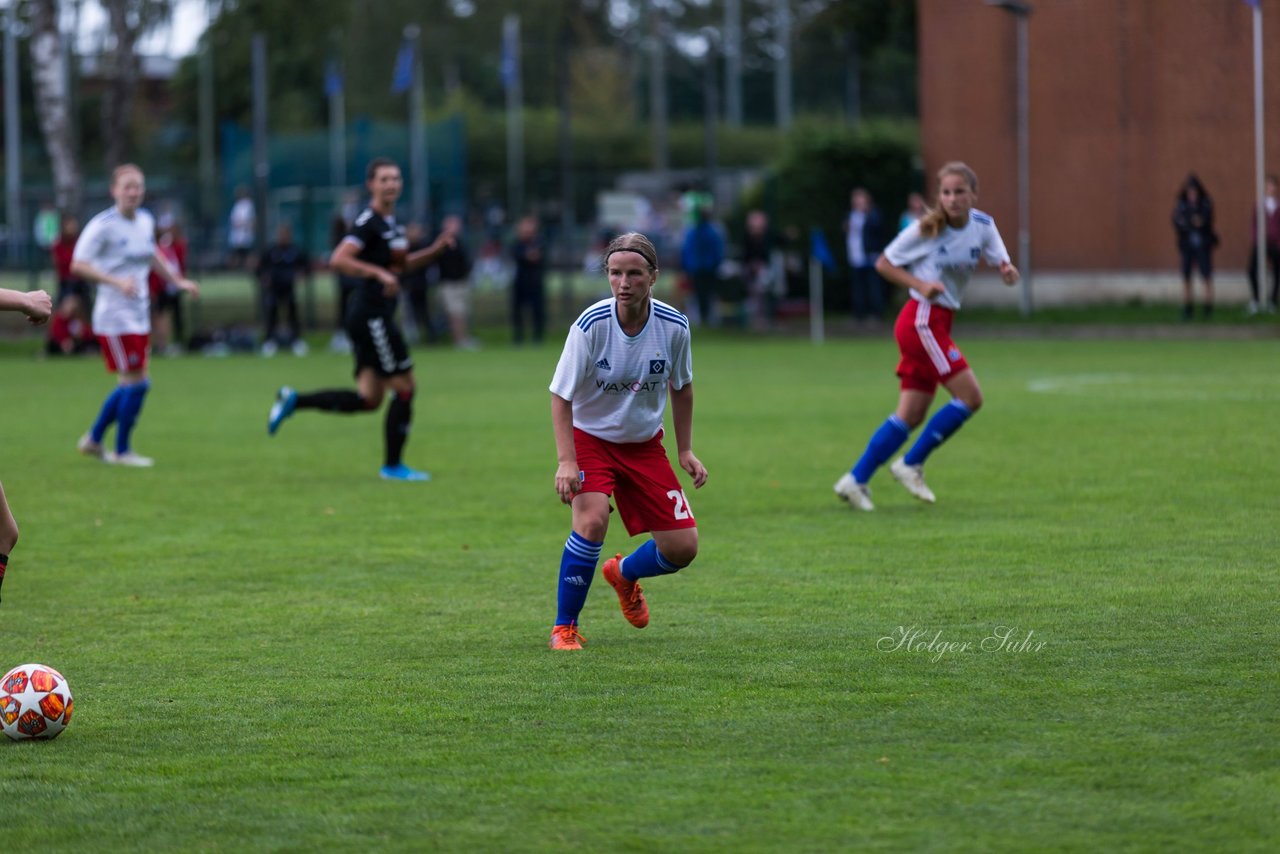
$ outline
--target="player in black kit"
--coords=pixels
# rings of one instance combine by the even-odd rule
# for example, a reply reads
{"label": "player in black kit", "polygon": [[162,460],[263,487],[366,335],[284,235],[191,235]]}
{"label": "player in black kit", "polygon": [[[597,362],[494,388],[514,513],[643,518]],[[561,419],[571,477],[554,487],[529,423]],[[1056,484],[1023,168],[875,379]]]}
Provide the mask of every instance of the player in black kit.
{"label": "player in black kit", "polygon": [[401,454],[410,428],[415,383],[408,349],[394,316],[400,286],[397,274],[429,264],[451,244],[452,238],[445,235],[424,249],[408,254],[404,226],[394,218],[395,205],[404,185],[398,164],[388,158],[375,158],[366,169],[366,185],[371,195],[369,206],[357,216],[348,234],[334,250],[330,264],[338,273],[362,279],[352,299],[345,320],[355,359],[356,390],[334,389],[301,394],[286,385],[279,390],[269,415],[268,433],[274,436],[283,421],[300,408],[342,413],[377,411],[389,386],[393,393],[385,421],[385,460],[379,474],[386,480],[427,481],[431,475],[404,465]]}

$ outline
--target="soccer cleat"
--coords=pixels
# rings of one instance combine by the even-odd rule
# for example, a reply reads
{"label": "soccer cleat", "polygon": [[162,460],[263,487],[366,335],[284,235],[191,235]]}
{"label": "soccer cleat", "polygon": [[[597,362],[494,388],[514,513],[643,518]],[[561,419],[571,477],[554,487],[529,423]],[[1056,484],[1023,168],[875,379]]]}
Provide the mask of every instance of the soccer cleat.
{"label": "soccer cleat", "polygon": [[77,441],[77,450],[84,455],[102,459],[104,455],[104,452],[101,444],[93,440],[90,434],[85,434]]}
{"label": "soccer cleat", "polygon": [[914,466],[906,464],[901,458],[890,465],[890,473],[900,483],[916,498],[927,503],[935,503],[935,496],[926,484],[923,477],[922,466]]}
{"label": "soccer cleat", "polygon": [[108,464],[142,468],[154,466],[154,459],[140,455],[131,450],[122,453],[108,452],[104,454],[103,459]]}
{"label": "soccer cleat", "polygon": [[298,394],[291,388],[286,386],[279,389],[276,395],[276,399],[269,412],[268,431],[269,435],[274,435],[278,430],[282,422],[293,414],[296,405]]}
{"label": "soccer cleat", "polygon": [[403,464],[399,464],[395,466],[383,466],[380,470],[380,477],[387,480],[391,480],[411,482],[422,482],[431,480],[431,476],[428,472],[415,470]]}
{"label": "soccer cleat", "polygon": [[549,648],[553,650],[582,650],[586,644],[585,639],[579,632],[575,623],[564,625],[557,625],[553,627],[548,644]]}
{"label": "soccer cleat", "polygon": [[616,591],[624,617],[636,628],[645,628],[649,621],[649,611],[640,584],[625,578],[619,570],[622,556],[619,554],[605,562],[602,568],[602,574],[605,579]]}
{"label": "soccer cleat", "polygon": [[870,511],[874,510],[874,505],[871,500],[869,486],[857,483],[850,472],[846,472],[832,487],[839,498],[859,510]]}

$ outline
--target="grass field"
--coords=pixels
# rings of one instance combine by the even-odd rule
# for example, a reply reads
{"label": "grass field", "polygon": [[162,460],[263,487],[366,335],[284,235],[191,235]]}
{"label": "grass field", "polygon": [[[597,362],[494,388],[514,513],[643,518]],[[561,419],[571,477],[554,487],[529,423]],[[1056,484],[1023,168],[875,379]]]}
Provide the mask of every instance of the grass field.
{"label": "grass field", "polygon": [[[988,405],[927,467],[938,505],[918,505],[881,471],[873,515],[851,512],[830,490],[896,400],[891,340],[807,342],[695,337],[696,450],[711,472],[707,487],[691,495],[703,548],[693,568],[647,585],[653,623],[641,632],[624,623],[611,590],[598,580],[582,619],[588,650],[553,654],[545,646],[569,514],[555,499],[547,385],[560,348],[417,352],[421,390],[406,462],[434,472],[430,485],[378,481],[381,418],[299,414],[268,440],[264,419],[274,388],[345,385],[350,367],[341,356],[160,360],[134,445],[159,461],[155,470],[118,470],[78,456],[73,449],[111,383],[99,363],[0,359],[6,402],[0,475],[22,527],[0,604],[0,666],[39,661],[63,670],[76,694],[76,720],[52,743],[0,744],[5,846],[15,851],[216,850],[768,851],[899,850],[1268,850],[1280,832],[1280,671],[1274,647],[1280,622],[1276,341],[974,341],[957,332],[982,382]],[[617,524],[605,553],[637,547]]]}

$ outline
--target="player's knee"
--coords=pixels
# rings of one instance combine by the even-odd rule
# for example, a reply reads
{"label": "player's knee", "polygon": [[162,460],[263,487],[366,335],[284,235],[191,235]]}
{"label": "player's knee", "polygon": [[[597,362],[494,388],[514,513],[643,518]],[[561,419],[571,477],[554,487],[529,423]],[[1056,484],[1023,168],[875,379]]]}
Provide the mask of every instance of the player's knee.
{"label": "player's knee", "polygon": [[680,539],[666,544],[659,550],[665,560],[669,563],[680,568],[685,568],[693,562],[698,552],[698,543],[695,531],[692,536]]}
{"label": "player's knee", "polygon": [[18,542],[19,536],[19,530],[16,522],[9,524],[0,525],[0,554],[10,554]]}
{"label": "player's knee", "polygon": [[971,414],[975,414],[982,406],[984,401],[980,391],[975,390],[961,399]]}
{"label": "player's knee", "polygon": [[360,394],[360,408],[364,411],[373,411],[378,409],[382,402],[382,395],[368,395]]}

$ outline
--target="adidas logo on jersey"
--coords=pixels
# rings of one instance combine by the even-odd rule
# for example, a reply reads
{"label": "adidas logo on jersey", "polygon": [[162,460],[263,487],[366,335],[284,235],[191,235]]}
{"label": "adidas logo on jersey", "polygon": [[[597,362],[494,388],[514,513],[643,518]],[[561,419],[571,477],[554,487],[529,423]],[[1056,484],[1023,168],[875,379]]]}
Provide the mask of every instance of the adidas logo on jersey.
{"label": "adidas logo on jersey", "polygon": [[602,370],[611,370],[611,367],[607,359],[608,358],[603,358],[596,363],[596,367]]}

